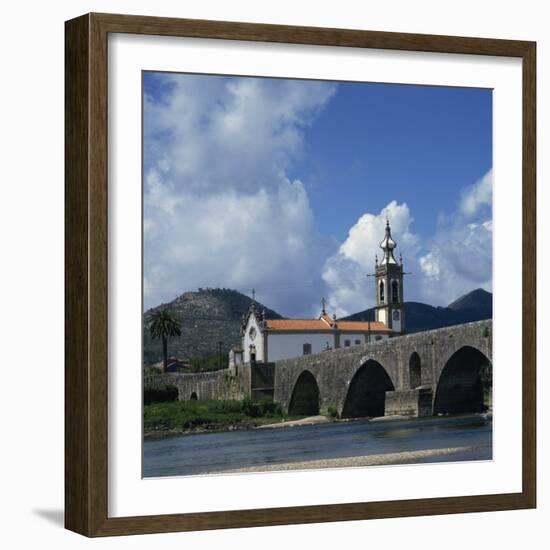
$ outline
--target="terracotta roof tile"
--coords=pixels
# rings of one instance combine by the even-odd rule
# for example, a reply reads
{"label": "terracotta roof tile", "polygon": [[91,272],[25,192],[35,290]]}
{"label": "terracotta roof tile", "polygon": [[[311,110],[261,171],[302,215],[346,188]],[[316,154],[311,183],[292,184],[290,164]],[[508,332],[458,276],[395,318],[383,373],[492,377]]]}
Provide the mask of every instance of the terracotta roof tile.
{"label": "terracotta roof tile", "polygon": [[374,332],[393,332],[385,324],[378,322],[371,321],[370,323],[366,322],[350,321],[337,321],[337,328],[341,330],[351,331],[355,330],[364,331],[368,331],[370,326],[370,330]]}
{"label": "terracotta roof tile", "polygon": [[[267,329],[271,331],[317,331],[332,332],[334,329],[326,324],[322,319],[266,319]],[[337,330],[366,332],[370,329],[371,332],[393,332],[382,323],[376,322],[370,322],[370,328],[368,322],[346,321],[336,321]]]}
{"label": "terracotta roof tile", "polygon": [[270,320],[266,320],[267,328],[270,330],[301,330],[305,331],[310,330],[322,330],[331,331],[332,329],[324,322],[320,319],[274,319]]}

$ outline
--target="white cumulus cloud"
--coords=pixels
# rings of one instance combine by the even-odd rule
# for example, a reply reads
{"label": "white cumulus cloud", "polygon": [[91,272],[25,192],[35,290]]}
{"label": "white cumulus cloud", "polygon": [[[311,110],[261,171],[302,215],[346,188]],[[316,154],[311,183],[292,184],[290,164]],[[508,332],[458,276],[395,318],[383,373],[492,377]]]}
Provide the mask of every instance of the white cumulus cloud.
{"label": "white cumulus cloud", "polygon": [[479,287],[492,291],[492,224],[490,220],[480,223],[463,223],[459,220],[455,223],[440,228],[431,241],[429,252],[419,258],[420,267],[424,282],[422,292],[423,299],[432,305],[446,305],[455,299],[472,290]]}
{"label": "white cumulus cloud", "polygon": [[331,84],[267,79],[227,79],[187,75],[167,74],[157,76],[156,86],[160,92],[145,97],[144,128],[145,135],[144,226],[144,300],[146,308],[174,298],[183,291],[204,287],[228,287],[246,291],[256,287],[258,298],[273,308],[290,315],[304,311],[304,304],[316,303],[321,293],[320,265],[335,245],[317,232],[304,183],[288,178],[289,165],[302,153],[305,131],[336,91]]}
{"label": "white cumulus cloud", "polygon": [[471,217],[478,213],[483,207],[492,207],[493,173],[491,169],[479,180],[474,184],[466,187],[462,193],[459,208],[459,214],[467,217]]}
{"label": "white cumulus cloud", "polygon": [[337,252],[326,260],[323,270],[323,278],[329,290],[328,299],[329,305],[335,312],[337,316],[342,316],[362,310],[373,305],[375,289],[372,279],[367,279],[366,275],[373,273],[376,253],[381,258],[380,243],[384,237],[386,220],[390,220],[392,232],[398,243],[396,255],[402,252],[405,265],[413,261],[418,250],[418,237],[410,231],[413,220],[407,203],[399,204],[394,199],[377,214],[364,213],[350,229],[348,236]]}
{"label": "white cumulus cloud", "polygon": [[426,281],[423,291],[424,299],[436,305],[445,305],[467,292],[479,287],[492,291],[492,247],[493,243],[492,206],[493,170],[491,169],[475,183],[464,188],[455,215],[441,222],[434,236],[429,242],[429,251],[420,257],[420,266]]}

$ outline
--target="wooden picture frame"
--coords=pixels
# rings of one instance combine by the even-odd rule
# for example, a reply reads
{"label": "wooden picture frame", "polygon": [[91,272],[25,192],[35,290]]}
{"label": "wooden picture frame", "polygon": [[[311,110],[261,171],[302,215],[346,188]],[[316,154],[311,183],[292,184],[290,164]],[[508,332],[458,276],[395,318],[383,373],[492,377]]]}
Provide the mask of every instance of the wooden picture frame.
{"label": "wooden picture frame", "polygon": [[[536,46],[535,42],[351,30],[103,14],[88,14],[66,22],[65,174],[66,296],[65,431],[65,527],[87,536],[101,536],[323,522],[531,508],[536,506],[536,275],[532,267],[536,257]],[[107,341],[108,314],[107,107],[107,38],[109,33],[121,33],[349,47],[513,57],[521,59],[523,75],[522,193],[523,197],[523,269],[523,314],[522,417],[523,433],[522,491],[518,493],[339,504],[131,517],[108,517],[108,425],[107,394],[108,364]]]}

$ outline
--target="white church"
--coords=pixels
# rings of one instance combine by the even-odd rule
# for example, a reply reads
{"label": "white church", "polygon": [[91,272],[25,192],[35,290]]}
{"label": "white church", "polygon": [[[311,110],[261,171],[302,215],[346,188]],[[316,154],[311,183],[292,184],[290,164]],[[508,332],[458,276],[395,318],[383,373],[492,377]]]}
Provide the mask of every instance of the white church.
{"label": "white church", "polygon": [[403,333],[405,328],[403,296],[403,262],[401,256],[398,264],[393,254],[397,245],[391,235],[389,219],[386,224],[385,236],[380,245],[383,251],[383,257],[381,261],[376,256],[374,277],[376,289],[375,321],[362,322],[339,320],[327,314],[323,298],[320,316],[315,319],[265,319],[265,312],[258,312],[254,299],[243,319],[241,330],[242,340],[242,347],[231,349],[229,360],[230,366],[253,362],[270,362],[345,347],[353,346],[385,339],[397,333]]}

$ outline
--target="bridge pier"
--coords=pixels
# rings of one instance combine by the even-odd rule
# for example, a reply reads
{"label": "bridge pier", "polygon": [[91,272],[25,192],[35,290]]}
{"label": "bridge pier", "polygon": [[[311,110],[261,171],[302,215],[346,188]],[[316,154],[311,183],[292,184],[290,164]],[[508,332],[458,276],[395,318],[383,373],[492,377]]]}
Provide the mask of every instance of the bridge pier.
{"label": "bridge pier", "polygon": [[416,417],[429,416],[433,415],[433,392],[431,387],[422,387],[410,390],[387,391],[385,395],[385,416],[394,415],[404,415]]}

